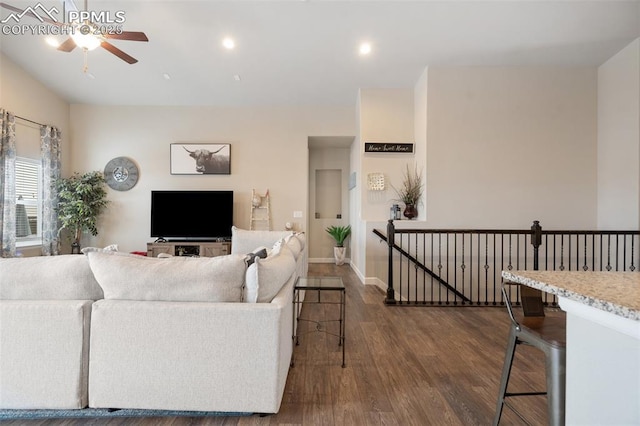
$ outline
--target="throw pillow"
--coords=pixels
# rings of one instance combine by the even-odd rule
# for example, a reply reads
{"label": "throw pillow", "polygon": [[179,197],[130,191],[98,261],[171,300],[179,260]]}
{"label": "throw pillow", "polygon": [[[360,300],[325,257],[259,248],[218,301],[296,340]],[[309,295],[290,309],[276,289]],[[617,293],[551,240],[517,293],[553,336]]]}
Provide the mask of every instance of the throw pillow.
{"label": "throw pillow", "polygon": [[247,267],[251,266],[255,261],[256,258],[266,258],[268,254],[267,251],[266,247],[261,247],[256,249],[250,253],[247,254],[246,259],[246,263]]}
{"label": "throw pillow", "polygon": [[0,299],[5,300],[98,300],[103,298],[103,291],[94,277],[86,257],[87,256],[75,255],[42,256],[34,257],[0,259]]}
{"label": "throw pillow", "polygon": [[302,246],[299,240],[296,236],[292,234],[286,237],[285,238],[286,247],[290,249],[292,252],[296,260],[297,260],[302,250]]}
{"label": "throw pillow", "polygon": [[105,299],[164,301],[241,302],[243,296],[242,289],[246,268],[243,255],[231,255],[208,258],[204,257],[172,257],[163,259],[130,255],[119,255],[114,252],[89,252],[88,256],[91,269],[104,292]]}
{"label": "throw pillow", "polygon": [[118,245],[116,244],[112,244],[103,248],[93,247],[86,247],[81,249],[81,253],[86,254],[92,251],[118,251]]}
{"label": "throw pillow", "polygon": [[270,231],[248,230],[243,229],[233,226],[232,231],[231,254],[245,254],[251,251],[257,247],[263,246],[270,247],[279,239],[291,234],[293,231]]}
{"label": "throw pillow", "polygon": [[290,278],[294,272],[296,267],[296,262],[292,254],[288,249],[284,249],[278,254],[273,254],[264,259],[257,258],[254,263],[248,268],[246,273],[245,296],[245,302],[253,303],[257,302],[262,303],[269,303],[277,294]]}
{"label": "throw pillow", "polygon": [[301,245],[301,249],[304,250],[306,243],[306,234],[303,232],[295,232],[293,235],[298,239]]}
{"label": "throw pillow", "polygon": [[285,242],[284,238],[281,238],[277,240],[273,245],[270,255],[275,255],[279,254],[283,247],[285,246]]}

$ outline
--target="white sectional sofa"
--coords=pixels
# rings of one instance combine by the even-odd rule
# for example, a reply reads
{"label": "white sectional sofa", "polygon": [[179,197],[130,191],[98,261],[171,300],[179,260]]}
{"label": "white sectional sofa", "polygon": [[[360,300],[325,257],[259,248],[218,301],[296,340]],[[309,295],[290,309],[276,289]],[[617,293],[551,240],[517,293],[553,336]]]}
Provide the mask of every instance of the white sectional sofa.
{"label": "white sectional sofa", "polygon": [[[83,255],[9,259],[0,259],[0,409],[81,409],[86,408],[139,409],[257,413],[276,413],[280,408],[292,353],[293,287],[296,277],[307,272],[304,235],[275,231],[247,231],[233,228],[232,254],[213,258],[153,258],[95,250]],[[266,247],[269,254],[265,259],[247,254]]]}

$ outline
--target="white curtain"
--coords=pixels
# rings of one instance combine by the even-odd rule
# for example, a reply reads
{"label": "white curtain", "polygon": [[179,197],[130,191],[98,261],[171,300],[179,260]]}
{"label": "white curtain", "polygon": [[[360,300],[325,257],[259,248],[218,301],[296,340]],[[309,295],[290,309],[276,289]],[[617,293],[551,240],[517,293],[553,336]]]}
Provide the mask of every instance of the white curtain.
{"label": "white curtain", "polygon": [[58,218],[56,210],[58,199],[55,183],[61,176],[61,149],[60,145],[61,137],[61,131],[55,127],[43,125],[40,129],[41,134],[42,180],[42,251],[43,255],[55,255],[59,254]]}
{"label": "white curtain", "polygon": [[15,118],[13,114],[3,109],[0,109],[0,128],[1,132],[0,137],[0,240],[2,243],[1,257],[11,257],[15,256],[16,248],[16,218],[15,171],[16,149],[15,138]]}

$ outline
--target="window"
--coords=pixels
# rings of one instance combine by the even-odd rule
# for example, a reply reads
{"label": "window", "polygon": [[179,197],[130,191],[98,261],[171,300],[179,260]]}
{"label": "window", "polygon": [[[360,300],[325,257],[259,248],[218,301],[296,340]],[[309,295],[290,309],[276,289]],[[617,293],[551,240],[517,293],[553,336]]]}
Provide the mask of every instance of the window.
{"label": "window", "polygon": [[40,243],[42,229],[41,218],[41,190],[40,186],[41,178],[41,165],[39,160],[21,157],[17,157],[16,160],[16,228],[16,246],[21,247]]}

